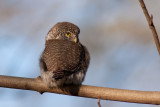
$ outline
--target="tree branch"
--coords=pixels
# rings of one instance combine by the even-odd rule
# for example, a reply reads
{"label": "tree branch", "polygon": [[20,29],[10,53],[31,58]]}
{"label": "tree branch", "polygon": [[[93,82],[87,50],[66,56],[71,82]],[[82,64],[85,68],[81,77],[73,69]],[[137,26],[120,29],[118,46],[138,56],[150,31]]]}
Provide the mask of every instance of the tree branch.
{"label": "tree branch", "polygon": [[96,98],[96,99],[100,98],[106,100],[110,100],[119,101],[136,103],[153,104],[160,104],[160,92],[152,91],[141,91],[129,90],[119,89],[100,87],[83,85],[79,87],[77,86],[68,86],[60,88],[52,88],[54,89],[49,88],[42,83],[41,79],[37,78],[36,79],[30,78],[13,77],[9,76],[4,76],[0,75],[0,87],[13,88],[17,89],[30,90],[37,91],[41,93],[46,92],[56,93],[60,94],[64,94],[68,95],[84,97],[91,98]]}
{"label": "tree branch", "polygon": [[141,6],[147,20],[150,28],[152,32],[156,45],[157,49],[159,53],[160,56],[160,44],[157,32],[153,23],[153,18],[152,14],[150,18],[150,16],[147,9],[143,0],[139,0]]}

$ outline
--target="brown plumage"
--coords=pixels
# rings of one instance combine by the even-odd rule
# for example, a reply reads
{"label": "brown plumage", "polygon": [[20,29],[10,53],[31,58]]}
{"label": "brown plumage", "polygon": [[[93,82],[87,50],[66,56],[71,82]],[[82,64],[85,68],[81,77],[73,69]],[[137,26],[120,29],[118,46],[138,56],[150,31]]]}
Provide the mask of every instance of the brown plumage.
{"label": "brown plumage", "polygon": [[46,40],[45,48],[42,54],[40,59],[41,75],[42,79],[48,86],[49,87],[57,87],[65,85],[63,84],[68,84],[79,85],[83,82],[89,63],[90,57],[89,59],[89,54],[87,50],[78,40],[79,28],[75,25],[71,23],[67,22],[63,22],[57,24],[51,29],[47,35]]}

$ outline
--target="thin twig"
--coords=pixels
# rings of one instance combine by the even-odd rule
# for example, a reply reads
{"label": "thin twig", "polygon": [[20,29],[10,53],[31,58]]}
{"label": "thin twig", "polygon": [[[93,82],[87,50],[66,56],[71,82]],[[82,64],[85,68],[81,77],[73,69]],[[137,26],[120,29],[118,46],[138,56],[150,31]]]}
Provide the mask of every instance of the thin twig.
{"label": "thin twig", "polygon": [[90,86],[84,85],[79,86],[81,87],[75,86],[68,86],[60,88],[49,88],[40,80],[42,79],[32,78],[26,78],[18,77],[4,76],[0,75],[0,87],[12,88],[16,89],[31,90],[36,91],[42,93],[46,92],[62,94],[70,95],[75,96],[85,97],[89,98],[93,98],[98,99],[99,97],[99,96],[104,100],[108,100],[119,101],[136,103],[151,104],[155,104],[160,105],[160,92],[154,91],[141,91],[131,90],[119,89],[103,87]]}
{"label": "thin twig", "polygon": [[98,103],[98,107],[101,107],[100,100],[101,100],[99,96],[98,102],[96,103]]}
{"label": "thin twig", "polygon": [[153,23],[153,18],[152,14],[150,18],[150,16],[147,9],[143,0],[139,0],[141,6],[147,20],[150,28],[152,32],[155,42],[157,49],[159,53],[160,56],[160,44],[157,32]]}

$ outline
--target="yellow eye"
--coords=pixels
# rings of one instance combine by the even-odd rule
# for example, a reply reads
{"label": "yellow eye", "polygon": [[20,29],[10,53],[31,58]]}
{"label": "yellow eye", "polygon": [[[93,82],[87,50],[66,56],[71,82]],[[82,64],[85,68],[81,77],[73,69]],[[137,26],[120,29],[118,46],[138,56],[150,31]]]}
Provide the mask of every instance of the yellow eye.
{"label": "yellow eye", "polygon": [[72,34],[68,32],[66,34],[67,38],[68,37]]}

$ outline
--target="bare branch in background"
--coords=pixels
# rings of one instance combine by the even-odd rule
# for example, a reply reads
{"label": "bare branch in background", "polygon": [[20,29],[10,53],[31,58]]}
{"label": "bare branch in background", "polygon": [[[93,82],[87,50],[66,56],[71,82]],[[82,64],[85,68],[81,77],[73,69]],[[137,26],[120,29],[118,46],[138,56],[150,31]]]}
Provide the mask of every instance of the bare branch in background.
{"label": "bare branch in background", "polygon": [[97,104],[98,102],[98,107],[101,107],[100,101],[101,99],[99,97]]}
{"label": "bare branch in background", "polygon": [[28,78],[14,77],[8,76],[4,76],[0,75],[0,87],[11,88],[27,90],[31,90],[36,91],[41,93],[46,92],[62,94],[70,95],[75,96],[91,98],[96,98],[97,100],[100,96],[101,99],[108,100],[119,101],[136,103],[153,104],[160,104],[160,92],[152,91],[143,91],[129,90],[119,89],[100,87],[83,85],[79,87],[77,86],[68,86],[60,88],[52,88],[54,89],[49,88],[43,84],[41,80],[37,78],[38,79]]}
{"label": "bare branch in background", "polygon": [[147,20],[150,28],[153,34],[154,39],[157,47],[158,53],[159,51],[159,56],[160,54],[160,44],[157,32],[153,23],[153,18],[152,14],[150,18],[150,16],[147,9],[143,0],[139,0],[141,6]]}

